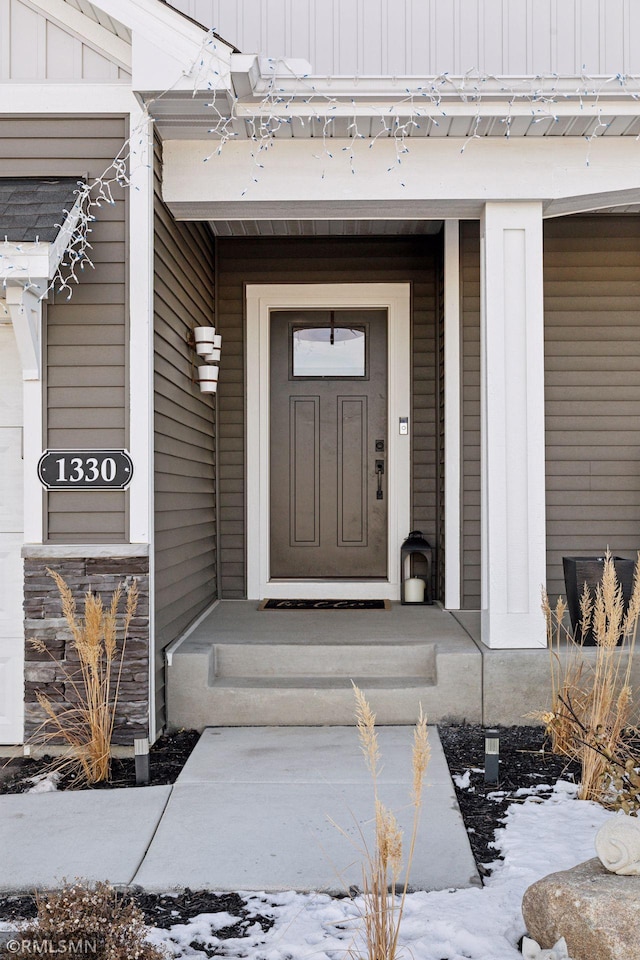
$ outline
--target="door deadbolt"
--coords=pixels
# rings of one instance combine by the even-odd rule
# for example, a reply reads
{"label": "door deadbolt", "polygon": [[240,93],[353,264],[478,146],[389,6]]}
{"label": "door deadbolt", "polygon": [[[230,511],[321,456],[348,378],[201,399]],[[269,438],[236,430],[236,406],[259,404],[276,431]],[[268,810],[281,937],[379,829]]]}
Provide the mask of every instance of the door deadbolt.
{"label": "door deadbolt", "polygon": [[375,441],[375,451],[378,452],[384,452],[385,448],[385,441],[382,439],[380,439]]}

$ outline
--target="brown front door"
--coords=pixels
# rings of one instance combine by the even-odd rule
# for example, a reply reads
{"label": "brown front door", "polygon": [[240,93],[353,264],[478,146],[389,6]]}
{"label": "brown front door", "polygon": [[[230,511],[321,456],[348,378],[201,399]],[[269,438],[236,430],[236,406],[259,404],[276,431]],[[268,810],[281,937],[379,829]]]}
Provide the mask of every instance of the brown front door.
{"label": "brown front door", "polygon": [[270,572],[271,578],[386,578],[387,572],[387,314],[385,310],[300,311],[271,312],[270,405],[270,514],[271,545]]}

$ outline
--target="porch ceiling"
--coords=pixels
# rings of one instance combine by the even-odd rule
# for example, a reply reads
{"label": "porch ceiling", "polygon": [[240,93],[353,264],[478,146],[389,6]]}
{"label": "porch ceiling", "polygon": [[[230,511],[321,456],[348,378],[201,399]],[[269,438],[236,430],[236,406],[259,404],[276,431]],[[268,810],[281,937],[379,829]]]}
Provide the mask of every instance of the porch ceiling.
{"label": "porch ceiling", "polygon": [[221,237],[281,236],[361,236],[437,234],[442,227],[443,220],[340,220],[248,220],[213,220],[208,223],[214,235]]}

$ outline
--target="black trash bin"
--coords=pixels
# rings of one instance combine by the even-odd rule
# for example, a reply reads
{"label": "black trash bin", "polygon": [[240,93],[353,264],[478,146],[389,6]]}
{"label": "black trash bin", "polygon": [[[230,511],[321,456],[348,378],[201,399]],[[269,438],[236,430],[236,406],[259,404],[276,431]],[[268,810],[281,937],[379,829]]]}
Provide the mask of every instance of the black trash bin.
{"label": "black trash bin", "polygon": [[[601,581],[604,569],[605,556],[599,557],[563,557],[563,564],[567,604],[575,639],[580,642],[582,634],[580,607],[580,600],[585,582],[594,598],[596,586]],[[622,588],[625,613],[627,609],[633,589],[635,561],[619,557],[612,557],[618,581]],[[584,636],[584,645],[595,645],[596,640],[591,627]]]}

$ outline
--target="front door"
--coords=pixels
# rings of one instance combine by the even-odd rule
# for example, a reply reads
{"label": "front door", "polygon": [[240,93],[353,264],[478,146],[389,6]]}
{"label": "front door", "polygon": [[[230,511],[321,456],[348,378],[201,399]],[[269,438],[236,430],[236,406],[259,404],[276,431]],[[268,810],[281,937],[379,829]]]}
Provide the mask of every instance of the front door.
{"label": "front door", "polygon": [[387,578],[387,310],[274,311],[271,313],[270,360],[270,578],[360,578]]}

